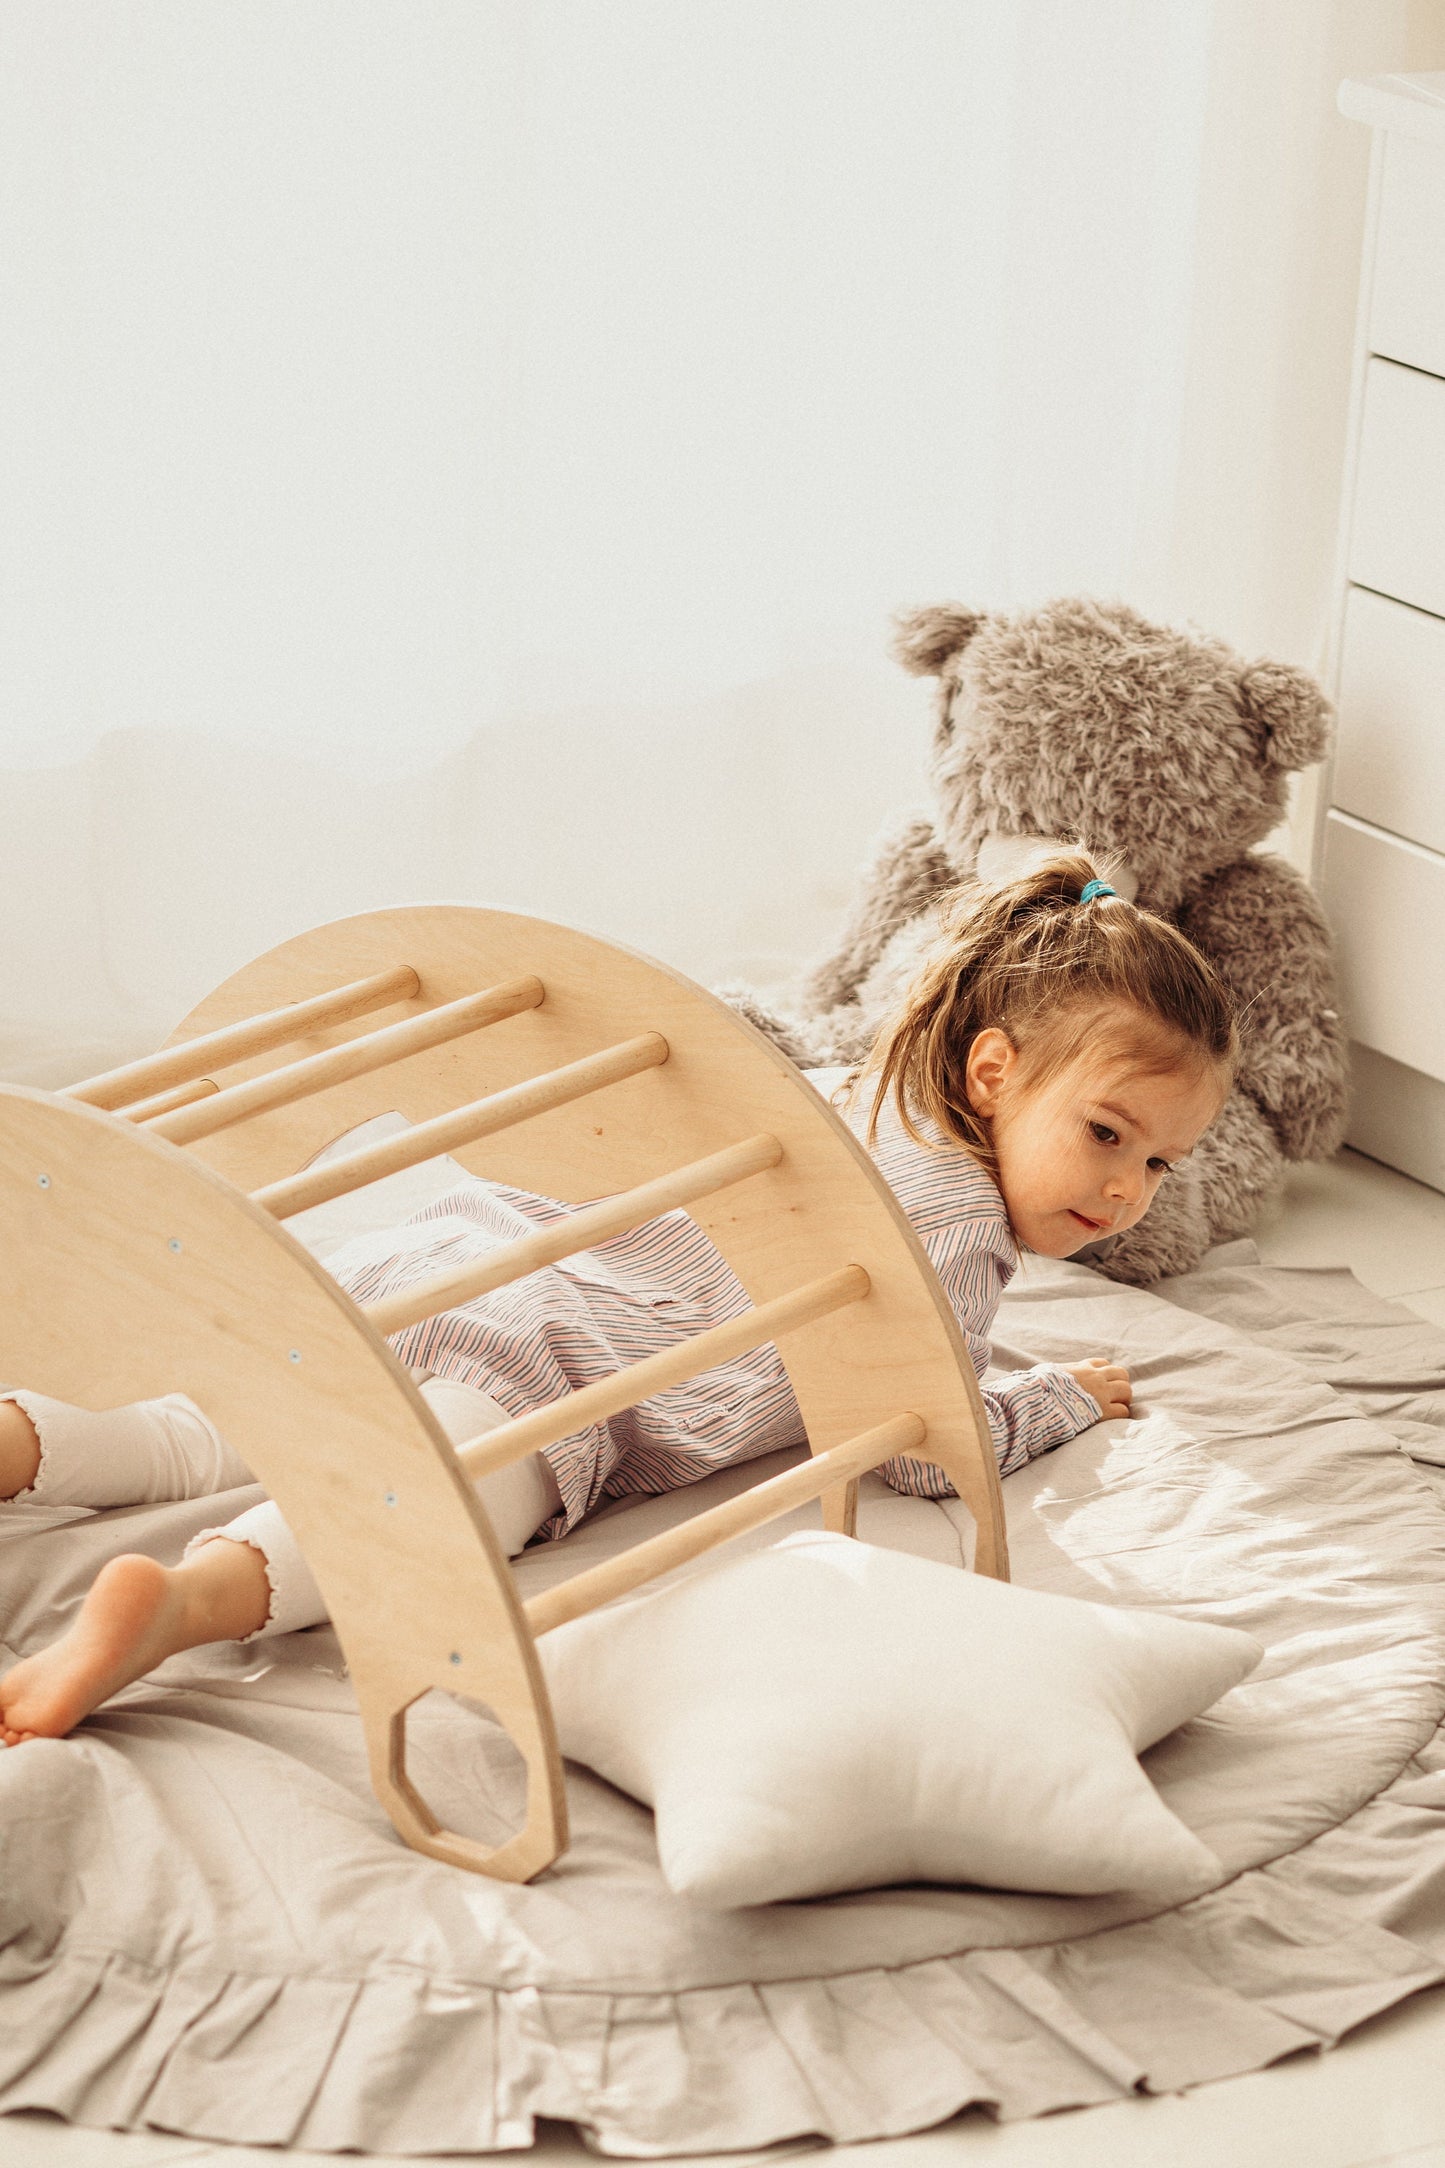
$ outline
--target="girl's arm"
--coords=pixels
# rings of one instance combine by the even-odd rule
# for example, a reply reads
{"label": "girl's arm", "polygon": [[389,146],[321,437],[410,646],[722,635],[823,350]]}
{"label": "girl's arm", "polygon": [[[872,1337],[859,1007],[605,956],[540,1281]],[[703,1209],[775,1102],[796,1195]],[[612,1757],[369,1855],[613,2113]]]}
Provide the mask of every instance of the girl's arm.
{"label": "girl's arm", "polygon": [[[1107,1416],[1127,1411],[1128,1379],[1123,1367],[1095,1361],[1075,1366],[1042,1364],[984,1381],[992,1357],[991,1334],[1000,1299],[1016,1267],[1017,1253],[997,1184],[964,1149],[932,1150],[905,1135],[890,1104],[884,1111],[871,1153],[921,1240],[960,1327],[977,1376],[1001,1474],[1007,1474]],[[955,1495],[942,1471],[902,1456],[880,1465],[877,1471],[895,1489],[935,1499]],[[863,1114],[849,1112],[855,1129],[862,1126]]]}
{"label": "girl's arm", "polygon": [[[1044,1364],[991,1379],[981,1391],[1001,1475],[1009,1475],[1033,1458],[1070,1439],[1102,1419],[1101,1403],[1065,1366]],[[951,1482],[939,1468],[901,1456],[880,1465],[876,1471],[894,1490],[938,1500],[956,1495]]]}

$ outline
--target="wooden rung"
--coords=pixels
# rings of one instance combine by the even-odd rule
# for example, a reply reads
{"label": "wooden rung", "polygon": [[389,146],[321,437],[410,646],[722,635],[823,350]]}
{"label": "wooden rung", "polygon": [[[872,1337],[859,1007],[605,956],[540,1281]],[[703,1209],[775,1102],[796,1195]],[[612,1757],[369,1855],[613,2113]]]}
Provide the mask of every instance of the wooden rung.
{"label": "wooden rung", "polygon": [[692,1337],[499,1427],[459,1450],[457,1457],[467,1476],[474,1481],[568,1435],[723,1363],[862,1299],[869,1292],[869,1275],[858,1265],[849,1265],[769,1302],[746,1310],[740,1317]]}
{"label": "wooden rung", "polygon": [[783,1148],[777,1139],[765,1133],[584,1209],[536,1233],[492,1250],[482,1260],[365,1306],[367,1319],[386,1337],[559,1260],[780,1163]]}
{"label": "wooden rung", "polygon": [[211,1077],[202,1077],[168,1091],[161,1092],[117,1110],[126,1121],[141,1123],[218,1093],[221,1088]]}
{"label": "wooden rung", "polygon": [[420,993],[420,978],[412,967],[403,965],[369,976],[272,1011],[261,1013],[68,1087],[58,1095],[112,1111],[261,1053],[314,1031],[340,1024]]}
{"label": "wooden rung", "polygon": [[523,1606],[531,1629],[538,1636],[588,1612],[701,1555],[723,1543],[805,1504],[836,1484],[850,1481],[897,1454],[918,1452],[926,1437],[926,1425],[916,1414],[904,1413],[651,1539],[531,1599]]}
{"label": "wooden rung", "polygon": [[411,1128],[397,1136],[254,1191],[252,1200],[282,1219],[568,1103],[668,1060],[669,1047],[662,1035],[653,1031]]}
{"label": "wooden rung", "polygon": [[160,1117],[148,1124],[149,1131],[179,1144],[193,1141],[252,1117],[467,1034],[543,1002],[544,989],[539,979],[528,976],[455,1000],[227,1088],[207,1100]]}

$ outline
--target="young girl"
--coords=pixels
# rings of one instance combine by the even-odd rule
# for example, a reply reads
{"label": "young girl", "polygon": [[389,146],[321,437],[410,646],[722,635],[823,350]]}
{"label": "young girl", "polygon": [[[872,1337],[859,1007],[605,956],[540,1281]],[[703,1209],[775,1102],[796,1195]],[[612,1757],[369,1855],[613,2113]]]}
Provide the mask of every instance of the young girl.
{"label": "young girl", "polygon": [[[945,913],[941,936],[842,1102],[925,1246],[963,1329],[981,1381],[990,1360],[990,1326],[1021,1247],[1059,1258],[1133,1225],[1218,1111],[1230,1085],[1237,1041],[1227,997],[1213,970],[1174,928],[1115,895],[1084,854],[1069,852],[1002,887],[963,886]],[[391,1342],[456,1443],[745,1310],[748,1297],[706,1235],[680,1210],[398,1335]],[[275,1506],[267,1502],[198,1537],[176,1569],[136,1555],[105,1566],[66,1635],[0,1679],[0,1742],[58,1734],[168,1656],[204,1642],[291,1631],[325,1617],[317,1587]],[[719,1467],[805,1442],[799,1412],[776,1349],[766,1346],[574,1435],[483,1482],[482,1495],[509,1556],[536,1534],[560,1536],[603,1499],[680,1487]],[[105,1506],[207,1495],[250,1481],[249,1469],[194,1403],[180,1395],[97,1414],[12,1389],[0,1394],[0,1498],[21,1514],[31,1505]],[[399,1291],[576,1208],[472,1178],[399,1229],[349,1246],[328,1267],[359,1301]],[[992,1378],[982,1390],[1002,1474],[1131,1405],[1127,1370],[1097,1358]],[[896,1488],[938,1498],[952,1491],[938,1469],[901,1458],[878,1471]]]}

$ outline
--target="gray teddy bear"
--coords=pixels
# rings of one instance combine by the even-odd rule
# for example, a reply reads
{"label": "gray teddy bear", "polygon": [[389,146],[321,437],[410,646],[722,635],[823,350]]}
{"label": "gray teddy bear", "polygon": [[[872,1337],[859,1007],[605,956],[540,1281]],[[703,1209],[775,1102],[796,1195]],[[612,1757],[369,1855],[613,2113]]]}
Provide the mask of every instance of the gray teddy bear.
{"label": "gray teddy bear", "polygon": [[1288,775],[1317,761],[1327,748],[1330,708],[1305,671],[1268,660],[1247,662],[1218,639],[1149,622],[1122,604],[1068,597],[1019,614],[985,613],[946,603],[903,616],[893,652],[909,671],[938,678],[937,721],[929,762],[934,811],[913,816],[881,839],[836,950],[808,974],[790,1014],[771,1009],[745,988],[724,988],[725,996],[805,1068],[860,1061],[933,935],[937,900],[961,877],[1004,878],[1048,841],[1080,842],[1109,864],[1115,887],[1175,922],[1216,965],[1237,1001],[1244,1047],[1236,1086],[1221,1115],[1136,1228],[1083,1254],[1112,1278],[1141,1283],[1190,1269],[1212,1244],[1248,1231],[1288,1162],[1327,1158],[1342,1142],[1346,1100],[1346,1040],[1336,1006],[1330,931],[1310,888],[1286,862],[1253,850],[1283,817]]}

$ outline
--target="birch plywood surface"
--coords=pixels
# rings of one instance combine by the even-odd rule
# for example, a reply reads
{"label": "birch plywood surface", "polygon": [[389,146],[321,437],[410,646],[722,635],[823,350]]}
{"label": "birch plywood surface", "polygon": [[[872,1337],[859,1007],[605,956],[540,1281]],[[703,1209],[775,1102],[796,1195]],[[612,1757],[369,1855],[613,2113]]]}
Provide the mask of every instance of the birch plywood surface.
{"label": "birch plywood surface", "polygon": [[[386,911],[306,933],[241,971],[184,1022],[171,1048],[279,1009],[323,994],[389,973],[406,998],[281,1045],[273,1021],[231,1037],[224,1050],[265,1037],[266,1052],[225,1067],[220,1091],[150,1125],[125,1114],[129,1091],[196,1082],[186,1061],[91,1080],[66,1098],[7,1087],[0,1102],[0,1203],[11,1238],[0,1264],[0,1355],[7,1377],[94,1408],[185,1390],[232,1439],[289,1520],[321,1588],[354,1674],[376,1792],[406,1841],[453,1863],[518,1880],[538,1872],[567,1842],[561,1764],[532,1634],[661,1568],[646,1555],[617,1561],[604,1586],[560,1592],[529,1626],[489,1523],[458,1458],[378,1331],[398,1328],[385,1304],[373,1324],[250,1191],[293,1177],[327,1144],[384,1110],[424,1123],[487,1096],[550,1079],[509,1109],[510,1126],[455,1148],[471,1171],[574,1203],[659,1184],[709,1233],[764,1317],[738,1319],[583,1392],[576,1406],[608,1394],[613,1412],[657,1389],[653,1369],[693,1376],[721,1358],[715,1340],[778,1338],[815,1458],[800,1495],[821,1493],[826,1524],[850,1530],[858,1473],[897,1450],[917,1450],[946,1471],[976,1523],[975,1568],[1006,1573],[1001,1502],[990,1433],[961,1333],[911,1227],[864,1150],[798,1071],[721,1002],[659,964],[549,922],[463,906]],[[494,1851],[441,1829],[406,1777],[404,1711],[435,1687],[489,1703],[521,1752],[529,1775],[526,1825]],[[492,1432],[484,1449],[511,1458],[576,1426],[569,1399]],[[580,1061],[600,1088],[557,1105],[554,1073]],[[407,1298],[429,1315],[471,1295],[440,1282]],[[697,1523],[682,1556],[725,1538],[737,1514]],[[647,1054],[646,1067],[597,1060],[627,1042]],[[625,1224],[654,1216],[658,1195],[647,1188]],[[246,1118],[206,1134],[222,1102]],[[468,1271],[495,1281],[503,1252]]]}
{"label": "birch plywood surface", "polygon": [[543,982],[543,1001],[486,1028],[198,1141],[189,1149],[247,1190],[293,1175],[329,1142],[377,1113],[394,1109],[417,1122],[651,1031],[667,1038],[667,1061],[455,1153],[472,1172],[573,1203],[603,1197],[760,1134],[774,1134],[785,1146],[780,1164],[688,1207],[759,1305],[846,1264],[863,1264],[871,1283],[868,1298],[792,1336],[780,1347],[816,1453],[909,1411],[927,1425],[926,1456],[946,1469],[979,1526],[978,1569],[1007,1572],[996,1468],[974,1373],[955,1320],[911,1227],[861,1145],[788,1060],[716,997],[656,961],[550,921],[469,906],[428,905],[387,910],[311,930],[243,968],[186,1018],[171,1044],[369,974],[407,964],[417,973],[421,991],[409,1001],[224,1074],[225,1084],[531,972]]}
{"label": "birch plywood surface", "polygon": [[[408,1374],[323,1269],[278,1225],[212,1171],[118,1118],[19,1087],[0,1087],[0,1204],[8,1237],[0,1250],[0,1369],[6,1379],[96,1409],[174,1391],[188,1392],[236,1445],[290,1522],[318,1579],[356,1681],[376,1792],[407,1841],[456,1863],[515,1878],[536,1871],[566,1842],[561,1767],[535,1651],[487,1519]],[[440,1832],[406,1780],[401,1711],[432,1687],[474,1696],[495,1709],[529,1766],[529,1820],[498,1854]]]}

